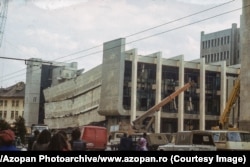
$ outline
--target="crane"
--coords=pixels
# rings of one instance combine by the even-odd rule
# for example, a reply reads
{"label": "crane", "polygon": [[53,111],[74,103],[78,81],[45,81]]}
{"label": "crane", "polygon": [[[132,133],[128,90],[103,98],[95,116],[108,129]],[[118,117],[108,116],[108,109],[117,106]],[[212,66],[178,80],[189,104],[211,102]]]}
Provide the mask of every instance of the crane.
{"label": "crane", "polygon": [[[138,132],[148,131],[150,126],[153,122],[155,117],[153,116],[156,111],[157,113],[160,109],[162,107],[171,101],[177,96],[181,93],[185,91],[192,86],[194,86],[194,82],[192,81],[191,81],[187,83],[182,87],[178,89],[173,93],[165,98],[160,102],[152,107],[150,109],[140,116],[133,121],[134,126],[133,126],[135,130],[140,131]],[[148,117],[150,117],[151,115],[151,118],[147,125],[143,125],[143,121]]]}
{"label": "crane", "polygon": [[213,130],[222,129],[236,129],[234,128],[230,128],[228,122],[229,122],[229,118],[230,112],[233,107],[233,106],[236,102],[237,98],[238,99],[240,91],[240,80],[239,75],[232,90],[229,97],[224,110],[220,117],[219,124],[219,126],[212,127]]}
{"label": "crane", "polygon": [[2,0],[0,3],[0,48],[2,45],[3,36],[4,32],[5,24],[7,17],[8,5],[8,1],[10,0]]}

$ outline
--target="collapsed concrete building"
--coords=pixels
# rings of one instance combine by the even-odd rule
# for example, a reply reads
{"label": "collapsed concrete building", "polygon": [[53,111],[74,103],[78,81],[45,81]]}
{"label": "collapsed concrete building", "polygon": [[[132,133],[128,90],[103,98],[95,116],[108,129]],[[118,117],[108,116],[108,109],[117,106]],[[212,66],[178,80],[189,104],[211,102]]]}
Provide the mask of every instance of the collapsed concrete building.
{"label": "collapsed concrete building", "polygon": [[[139,116],[183,85],[191,80],[194,81],[196,86],[182,93],[172,101],[161,108],[161,110],[155,114],[155,120],[154,127],[156,132],[174,132],[182,130],[195,129],[211,129],[212,126],[218,125],[219,117],[223,111],[228,97],[238,76],[240,68],[240,65],[227,66],[225,61],[218,62],[213,64],[206,64],[204,57],[193,61],[184,61],[184,55],[181,55],[169,58],[164,58],[161,52],[154,53],[149,55],[139,55],[137,49],[125,50],[126,40],[122,38],[104,43],[103,48],[103,63],[100,65],[74,78],[50,87],[43,90],[45,101],[45,116],[44,123],[48,124],[51,129],[58,129],[82,126],[94,123],[109,128],[114,125],[118,125],[122,123],[129,124]],[[232,113],[231,112],[229,121],[233,124],[238,124],[239,116],[239,102],[237,102]]]}

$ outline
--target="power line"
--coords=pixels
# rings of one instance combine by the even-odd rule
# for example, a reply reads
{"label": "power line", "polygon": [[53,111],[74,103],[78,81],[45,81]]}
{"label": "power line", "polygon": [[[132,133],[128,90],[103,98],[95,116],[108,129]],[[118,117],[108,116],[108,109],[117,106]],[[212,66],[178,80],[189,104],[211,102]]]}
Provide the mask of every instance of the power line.
{"label": "power line", "polygon": [[[165,31],[158,33],[148,36],[142,38],[126,43],[122,45],[120,45],[100,51],[93,52],[89,54],[83,56],[77,57],[76,58],[67,60],[67,61],[71,61],[77,59],[89,56],[94,55],[98,53],[102,53],[102,52],[116,48],[122,46],[133,43],[143,40],[156,36],[169,32],[185,27],[198,23],[214,18],[220,16],[230,13],[237,11],[243,8],[239,8],[237,9],[236,9],[226,12],[210,17],[200,20],[194,22],[181,26]],[[246,5],[248,6],[242,7],[245,8],[250,6],[250,5]],[[12,78],[5,79],[8,80],[13,78],[15,77],[10,77]]]}
{"label": "power line", "polygon": [[137,35],[150,30],[161,27],[165,25],[179,21],[185,19],[189,17],[194,16],[198,14],[200,14],[210,10],[214,9],[218,7],[223,6],[227,4],[231,3],[236,0],[231,0],[233,1],[229,1],[225,3],[223,3],[219,5],[203,10],[189,15],[179,18],[175,20],[170,21],[156,26],[154,27],[149,28],[138,32],[127,36],[125,38],[131,37],[132,36]]}
{"label": "power line", "polygon": [[[148,36],[132,41],[125,44],[124,45],[130,44],[133,43],[146,39],[156,36],[169,32],[185,27],[198,23],[214,18],[220,16],[230,13],[237,11],[243,8],[249,7],[249,5],[247,5],[247,6],[233,10],[226,12],[210,17],[200,20],[194,22],[178,27],[165,31],[158,33]],[[67,61],[71,61],[77,59],[85,57],[99,53],[103,53],[101,52],[109,50],[116,48],[117,47],[119,47],[123,45],[118,45],[120,46],[116,46],[111,48],[105,49],[107,50],[93,52],[89,54],[83,56],[77,57],[76,58],[67,60]],[[3,81],[12,79],[13,78],[15,77],[10,77],[10,78],[3,80]]]}
{"label": "power line", "polygon": [[[183,17],[179,18],[178,19],[167,22],[153,27],[140,31],[126,36],[123,38],[128,38],[145,32],[151,30],[161,27],[165,25],[179,21],[192,16],[200,14],[213,9],[220,7],[233,2],[234,1],[236,0],[231,0],[233,1],[229,1],[213,7],[197,12]],[[51,61],[54,61],[67,57],[75,55],[81,53],[103,46],[103,44],[102,44],[86,49],[76,52],[63,56],[53,60]],[[11,75],[15,73],[20,72],[20,70],[18,71],[13,73],[7,74],[5,75]],[[22,69],[22,70],[26,70],[24,69],[26,68]]]}
{"label": "power line", "polygon": [[[124,45],[125,45],[137,42],[143,40],[156,36],[169,32],[185,27],[198,23],[214,18],[220,16],[230,13],[237,11],[243,8],[240,8],[226,12],[210,17],[200,20],[187,24],[182,26],[176,27],[172,29],[158,33],[144,37],[130,42],[125,43]],[[101,52],[113,49],[117,47],[124,46],[122,45],[118,45],[120,46],[116,46],[102,51],[99,51],[93,52],[83,56],[77,57],[76,58],[67,60],[67,61],[71,61],[77,59],[85,57],[99,53],[101,53]],[[250,5],[247,5],[249,6],[245,6],[248,7],[250,6]]]}
{"label": "power line", "polygon": [[[220,7],[233,2],[234,1],[236,0],[232,0],[230,1],[229,1],[225,3],[223,3],[219,5],[206,9],[192,14],[179,18],[165,23],[152,27],[138,32],[128,35],[122,38],[128,38],[145,32],[151,30],[161,27],[165,25],[169,24],[185,19],[189,17],[194,16],[198,14],[200,14],[213,9]],[[102,45],[104,44],[99,44],[99,45],[86,49],[70,54],[53,60],[53,61],[63,58],[71,56],[77,54],[91,50],[96,48],[104,46]]]}

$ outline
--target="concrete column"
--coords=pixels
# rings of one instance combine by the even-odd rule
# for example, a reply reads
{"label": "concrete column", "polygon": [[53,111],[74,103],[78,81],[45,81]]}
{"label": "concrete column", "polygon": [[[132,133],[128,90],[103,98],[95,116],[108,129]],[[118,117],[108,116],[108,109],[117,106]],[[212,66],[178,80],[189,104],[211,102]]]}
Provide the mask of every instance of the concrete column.
{"label": "concrete column", "polygon": [[42,70],[42,66],[41,59],[37,59],[33,58],[29,60],[31,61],[27,61],[26,76],[25,95],[24,115],[25,123],[26,126],[31,127],[32,124],[38,124],[39,111],[40,99],[41,80]]}
{"label": "concrete column", "polygon": [[[222,61],[221,64],[221,82],[220,80],[221,84],[220,88],[221,90],[220,101],[221,101],[220,106],[220,114],[221,116],[226,106],[227,98],[226,96],[227,92],[227,84],[226,69],[226,61]],[[230,91],[229,92],[230,94]]]}
{"label": "concrete column", "polygon": [[[161,100],[161,91],[162,75],[162,54],[163,53],[159,52],[157,53],[156,54],[157,58],[156,59],[157,63],[156,61],[156,104],[158,104]],[[155,118],[155,133],[160,133],[161,127],[161,109],[156,113]]]}
{"label": "concrete column", "polygon": [[[234,85],[233,78],[234,77],[229,77],[225,78],[227,79],[227,86],[228,98],[226,100],[226,104],[228,102],[230,94],[232,93]],[[228,116],[228,125],[231,124],[232,124],[233,120],[232,121],[233,115],[233,108],[235,107],[232,106],[231,110]],[[224,113],[224,110],[223,111]]]}
{"label": "concrete column", "polygon": [[250,29],[249,31],[250,25],[250,7],[246,7],[250,5],[250,1],[248,0],[242,0],[243,10],[242,8],[241,27],[240,37],[241,61],[240,84],[240,112],[239,125],[239,129],[243,130],[247,130],[250,131],[250,113],[249,111],[250,105],[249,101],[250,97],[250,90],[249,92],[250,86],[250,75],[249,71],[250,57],[250,39]]}
{"label": "concrete column", "polygon": [[230,60],[230,65],[237,64],[239,63],[238,58],[236,58],[237,56],[236,57],[237,53],[237,51],[238,39],[237,41],[238,37],[237,25],[238,24],[234,23],[233,22],[232,27],[230,42],[232,47],[231,46],[230,55],[229,62]]}
{"label": "concrete column", "polygon": [[199,129],[201,130],[205,130],[205,114],[206,116],[205,109],[205,71],[206,67],[205,62],[205,58],[201,58],[200,61],[200,103],[199,110],[200,112],[199,127],[200,125]]}
{"label": "concrete column", "polygon": [[[183,131],[184,127],[184,92],[183,92],[178,95],[178,131]],[[185,65],[184,59],[184,55],[180,55],[179,60],[179,87],[183,87],[184,85],[184,63]]]}
{"label": "concrete column", "polygon": [[136,109],[137,93],[137,74],[138,62],[137,49],[133,49],[131,53],[132,55],[132,72],[131,89],[131,105],[130,120],[131,125],[133,120],[134,121],[136,118]]}

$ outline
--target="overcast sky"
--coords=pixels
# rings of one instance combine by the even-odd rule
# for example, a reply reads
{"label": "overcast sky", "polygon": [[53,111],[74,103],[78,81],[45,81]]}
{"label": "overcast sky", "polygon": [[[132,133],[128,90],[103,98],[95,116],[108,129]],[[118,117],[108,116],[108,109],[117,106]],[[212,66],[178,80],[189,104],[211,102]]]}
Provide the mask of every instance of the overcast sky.
{"label": "overcast sky", "polygon": [[[183,54],[186,61],[197,59],[200,57],[200,35],[202,30],[206,34],[231,28],[234,22],[240,28],[240,16],[242,13],[242,0],[10,0],[8,4],[8,12],[3,36],[2,45],[0,48],[0,57],[5,57],[26,59],[33,58],[39,58],[46,60],[65,62],[78,62],[78,69],[85,68],[86,71],[102,63],[102,43],[119,38],[126,38],[126,50],[137,48],[139,55],[145,55],[161,51],[164,58],[170,58],[178,55]],[[26,67],[24,61],[0,59],[0,87],[8,87],[20,81],[26,81]],[[96,48],[87,51],[83,51],[92,47]]]}

